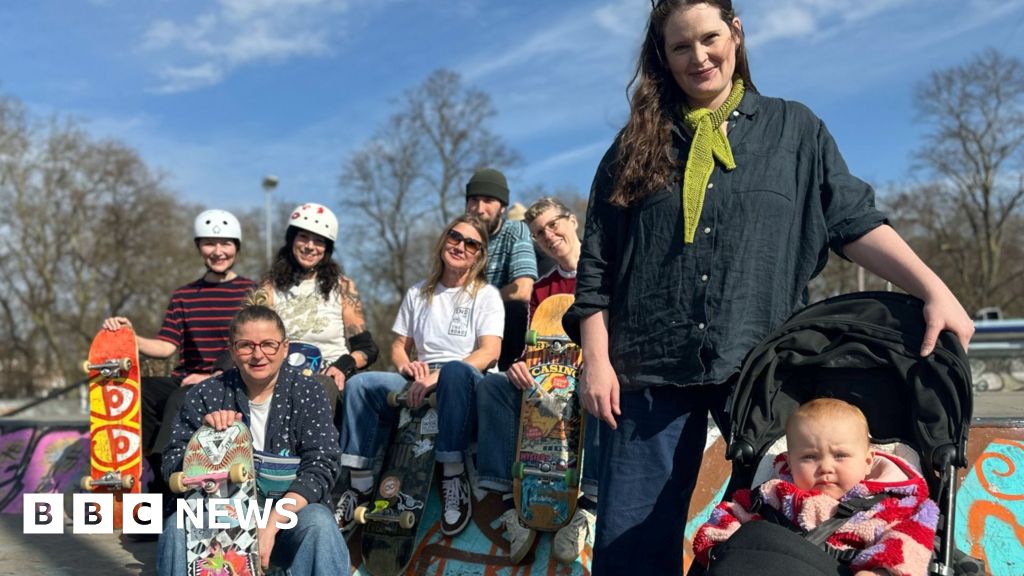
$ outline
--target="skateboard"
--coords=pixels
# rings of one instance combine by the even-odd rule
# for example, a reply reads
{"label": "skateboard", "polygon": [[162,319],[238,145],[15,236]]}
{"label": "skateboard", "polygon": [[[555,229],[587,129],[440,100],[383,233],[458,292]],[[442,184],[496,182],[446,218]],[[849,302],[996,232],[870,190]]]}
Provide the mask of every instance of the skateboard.
{"label": "skateboard", "polygon": [[517,451],[513,468],[513,492],[515,505],[523,524],[540,531],[555,531],[569,522],[575,511],[580,488],[583,452],[584,423],[575,391],[583,353],[564,333],[561,324],[562,316],[575,299],[567,293],[547,297],[536,309],[526,340],[528,345],[525,361],[536,385],[522,395]]}
{"label": "skateboard", "polygon": [[293,342],[289,344],[288,353],[286,360],[287,364],[300,370],[303,375],[307,376],[311,376],[319,373],[322,365],[322,354],[318,347],[304,342]]}
{"label": "skateboard", "polygon": [[[222,508],[218,521],[229,524],[228,528],[195,527],[189,519],[185,519],[187,576],[258,576],[260,572],[257,527],[253,519],[247,528],[239,520],[239,516],[249,513],[247,507],[257,502],[257,492],[253,460],[252,437],[247,427],[242,422],[235,422],[221,432],[204,425],[193,434],[187,446],[181,471],[174,472],[168,480],[172,491],[179,494],[186,493],[186,504],[192,511],[199,511],[205,524],[209,519],[209,498],[228,498],[230,503]],[[235,510],[235,504],[241,504],[241,510]]]}
{"label": "skateboard", "polygon": [[398,426],[386,455],[379,485],[369,506],[358,506],[353,513],[355,521],[363,525],[362,544],[363,567],[374,576],[390,576],[402,574],[412,558],[433,475],[435,460],[435,440],[438,433],[438,420],[434,395],[428,396],[428,402],[415,410],[405,405],[405,393],[389,393],[387,400],[389,406],[400,408]]}
{"label": "skateboard", "polygon": [[92,341],[87,360],[83,362],[83,369],[88,375],[88,390],[90,410],[90,474],[81,478],[80,487],[85,491],[114,494],[113,522],[115,530],[122,527],[123,494],[127,492],[139,493],[141,489],[142,458],[140,396],[140,377],[136,336],[131,328],[123,327],[115,331],[100,330]]}

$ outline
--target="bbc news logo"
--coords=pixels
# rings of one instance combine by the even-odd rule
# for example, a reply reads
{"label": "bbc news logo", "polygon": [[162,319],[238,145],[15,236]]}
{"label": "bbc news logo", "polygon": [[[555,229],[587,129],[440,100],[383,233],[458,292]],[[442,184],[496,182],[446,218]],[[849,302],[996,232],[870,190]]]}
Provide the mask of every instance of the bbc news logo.
{"label": "bbc news logo", "polygon": [[[295,499],[285,498],[274,501],[266,501],[262,507],[254,500],[246,501],[239,499],[210,498],[192,500],[176,499],[176,526],[183,529],[188,522],[194,528],[226,529],[238,525],[247,530],[254,525],[261,530],[267,528],[272,510],[287,520],[275,522],[277,529],[289,529],[297,525],[297,515],[286,507],[295,505]],[[73,494],[72,509],[68,515],[72,520],[72,532],[76,534],[111,534],[114,529],[114,494],[90,493]],[[64,534],[64,494],[37,494],[25,493],[23,505],[23,534]],[[160,534],[163,530],[163,494],[127,493],[123,495],[122,516],[122,529],[124,534]]]}

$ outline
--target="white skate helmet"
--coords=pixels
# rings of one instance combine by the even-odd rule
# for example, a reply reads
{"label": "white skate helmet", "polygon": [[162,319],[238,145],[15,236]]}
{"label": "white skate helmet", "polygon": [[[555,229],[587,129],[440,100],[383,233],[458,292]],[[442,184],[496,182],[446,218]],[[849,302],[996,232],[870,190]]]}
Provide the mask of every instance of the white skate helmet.
{"label": "white skate helmet", "polygon": [[205,238],[223,238],[236,240],[240,247],[242,237],[240,223],[234,215],[224,210],[212,209],[199,213],[194,222],[194,239]]}
{"label": "white skate helmet", "polygon": [[332,242],[336,241],[338,229],[338,221],[334,213],[328,207],[315,203],[306,203],[295,208],[290,216],[289,225],[323,236]]}

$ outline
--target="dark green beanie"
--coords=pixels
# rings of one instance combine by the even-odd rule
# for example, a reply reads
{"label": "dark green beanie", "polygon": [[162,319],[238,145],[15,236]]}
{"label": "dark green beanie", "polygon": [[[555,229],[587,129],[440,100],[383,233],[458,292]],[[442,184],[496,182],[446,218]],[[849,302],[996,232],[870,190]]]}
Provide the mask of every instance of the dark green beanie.
{"label": "dark green beanie", "polygon": [[467,199],[474,196],[480,196],[493,198],[499,200],[503,206],[507,206],[509,202],[509,190],[505,176],[499,171],[494,169],[484,168],[475,172],[469,181],[466,186],[466,195]]}

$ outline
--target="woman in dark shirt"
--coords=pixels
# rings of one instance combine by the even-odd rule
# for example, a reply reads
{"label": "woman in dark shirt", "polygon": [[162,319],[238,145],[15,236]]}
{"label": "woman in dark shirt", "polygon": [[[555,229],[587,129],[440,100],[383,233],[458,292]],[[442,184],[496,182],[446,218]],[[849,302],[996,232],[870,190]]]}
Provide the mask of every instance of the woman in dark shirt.
{"label": "woman in dark shirt", "polygon": [[564,320],[569,333],[581,337],[586,371],[581,401],[602,423],[598,442],[601,494],[592,570],[595,576],[627,573],[639,565],[649,574],[680,574],[688,506],[705,446],[708,411],[725,431],[725,402],[745,353],[806,302],[806,286],[826,265],[829,248],[924,300],[928,328],[921,354],[929,354],[941,329],[955,331],[966,348],[974,325],[947,287],[912,251],[875,208],[872,188],[850,174],[827,128],[805,105],[759,95],[750,77],[741,25],[729,0],[704,1],[662,0],[653,7],[633,83],[630,118],[601,162],[592,189],[577,280],[576,302]]}

